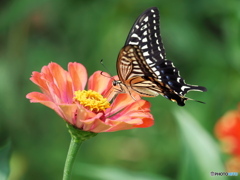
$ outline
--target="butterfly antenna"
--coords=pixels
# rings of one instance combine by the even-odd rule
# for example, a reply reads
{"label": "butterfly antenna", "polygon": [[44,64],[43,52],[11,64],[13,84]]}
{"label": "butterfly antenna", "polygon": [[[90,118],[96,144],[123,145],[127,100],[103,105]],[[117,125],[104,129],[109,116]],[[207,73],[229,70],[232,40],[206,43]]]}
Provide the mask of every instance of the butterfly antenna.
{"label": "butterfly antenna", "polygon": [[[111,72],[110,71],[105,65],[103,62],[103,59],[100,60],[101,65],[105,68],[107,72]],[[102,70],[101,75],[102,75],[106,77],[108,76],[103,75],[103,71]],[[110,74],[110,77],[112,77],[112,73],[108,73]]]}
{"label": "butterfly antenna", "polygon": [[187,100],[191,100],[197,102],[204,104],[207,104],[205,102],[193,99],[189,98],[187,98]]}

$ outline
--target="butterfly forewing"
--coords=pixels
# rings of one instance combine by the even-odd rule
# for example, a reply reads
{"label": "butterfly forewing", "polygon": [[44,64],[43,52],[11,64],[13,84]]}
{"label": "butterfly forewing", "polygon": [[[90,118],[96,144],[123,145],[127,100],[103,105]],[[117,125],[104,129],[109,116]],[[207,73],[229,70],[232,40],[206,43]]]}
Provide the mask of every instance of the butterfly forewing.
{"label": "butterfly forewing", "polygon": [[163,60],[166,58],[165,51],[160,34],[159,23],[159,13],[158,8],[154,7],[147,10],[141,14],[135,22],[130,31],[126,41],[124,45],[138,45],[142,51],[146,61],[148,64],[154,66],[159,60]]}

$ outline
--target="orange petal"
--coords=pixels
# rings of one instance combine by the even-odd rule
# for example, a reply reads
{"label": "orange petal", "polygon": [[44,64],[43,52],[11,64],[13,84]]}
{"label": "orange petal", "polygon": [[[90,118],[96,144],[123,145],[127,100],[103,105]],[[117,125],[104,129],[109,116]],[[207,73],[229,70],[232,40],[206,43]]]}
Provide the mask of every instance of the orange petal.
{"label": "orange petal", "polygon": [[88,83],[88,89],[90,89],[94,91],[99,92],[101,94],[103,94],[104,91],[109,90],[110,90],[109,86],[109,82],[112,81],[110,76],[108,77],[104,77],[109,75],[106,73],[103,74],[105,75],[101,75],[101,71],[97,71],[91,76],[90,77]]}
{"label": "orange petal", "polygon": [[40,103],[54,110],[56,109],[56,104],[53,102],[49,100],[49,98],[45,95],[41,93],[37,92],[30,92],[32,93],[28,93],[26,97],[26,98],[30,99],[30,102],[36,103]]}
{"label": "orange petal", "polygon": [[125,93],[123,94],[118,94],[111,105],[111,108],[107,109],[106,112],[106,116],[111,116],[111,115],[116,113],[118,112],[135,101],[131,96]]}
{"label": "orange petal", "polygon": [[150,127],[154,125],[154,120],[151,114],[150,113],[148,118],[142,118],[142,124],[136,125],[134,125],[134,127],[141,128],[145,128]]}
{"label": "orange petal", "polygon": [[112,122],[115,124],[113,125],[111,125],[113,126],[106,131],[107,132],[112,132],[121,130],[125,130],[132,129],[134,128],[133,124],[137,123],[139,123],[137,119],[136,121],[132,122],[134,123],[132,124],[121,121]]}
{"label": "orange petal", "polygon": [[121,121],[135,125],[133,126],[135,127],[149,127],[153,125],[154,124],[154,120],[152,115],[150,113],[150,103],[144,100],[140,100],[135,102],[130,105],[128,105],[125,109],[111,117],[112,120],[117,121]]}
{"label": "orange petal", "polygon": [[90,130],[93,132],[98,133],[102,132],[106,132],[111,126],[110,126],[106,124],[102,121],[100,119],[96,119],[93,125]]}
{"label": "orange petal", "polygon": [[64,70],[61,66],[56,63],[49,63],[48,67],[49,67],[50,72],[53,78],[53,81],[52,81],[56,86],[59,90],[61,97],[59,98],[63,99],[64,103],[66,101],[65,99],[67,94],[67,90],[66,88],[67,86],[68,72]]}
{"label": "orange petal", "polygon": [[59,106],[61,117],[71,124],[74,125],[75,125],[74,121],[76,110],[77,112],[77,105],[75,104],[62,104],[64,105],[59,105]]}
{"label": "orange petal", "polygon": [[87,73],[86,69],[82,64],[74,62],[75,63],[69,63],[68,66],[68,70],[70,75],[72,79],[73,87],[73,91],[82,90],[84,89],[87,82]]}
{"label": "orange petal", "polygon": [[[59,87],[59,83],[57,83],[56,78],[58,79],[60,78],[55,77],[54,74],[58,74],[59,73],[52,73],[52,70],[50,69],[62,69],[59,71],[64,71],[58,64],[54,63],[50,63],[48,66],[44,66],[41,71],[41,73],[37,72],[33,72],[32,77],[30,78],[34,83],[38,85],[45,95],[46,94],[49,98],[51,97],[52,101],[58,101],[58,99],[62,99],[64,96],[63,94],[64,90],[60,90]],[[58,97],[57,98],[57,99],[54,98]],[[62,80],[57,80],[60,81]],[[57,76],[59,75],[55,75]]]}
{"label": "orange petal", "polygon": [[215,127],[215,134],[220,141],[222,142],[223,146],[222,146],[224,150],[230,154],[235,155],[239,155],[240,157],[240,114],[239,110],[235,110],[233,111],[229,111],[224,114],[216,124]]}
{"label": "orange petal", "polygon": [[101,120],[100,119],[101,115],[102,117],[102,113],[100,113],[98,114],[92,118],[90,119],[78,121],[78,126],[77,126],[78,128],[80,124],[80,128],[81,128],[86,131],[90,131],[98,133],[100,132],[104,132],[111,127],[111,126],[107,124]]}
{"label": "orange petal", "polygon": [[34,71],[32,74],[31,78],[30,79],[30,80],[41,88],[41,90],[46,91],[48,91],[48,86],[46,84],[46,80],[42,78],[42,73],[41,73]]}
{"label": "orange petal", "polygon": [[30,99],[30,102],[34,102],[45,101],[50,101],[50,100],[46,95],[39,92],[30,92],[32,93],[28,93],[26,96],[26,98]]}

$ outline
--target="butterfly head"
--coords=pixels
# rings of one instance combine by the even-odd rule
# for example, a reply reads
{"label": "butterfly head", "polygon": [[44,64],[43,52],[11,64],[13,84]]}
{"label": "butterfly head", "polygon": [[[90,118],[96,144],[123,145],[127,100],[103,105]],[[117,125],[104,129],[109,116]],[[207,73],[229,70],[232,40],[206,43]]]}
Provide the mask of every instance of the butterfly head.
{"label": "butterfly head", "polygon": [[122,84],[121,81],[115,80],[113,80],[112,85],[115,86]]}
{"label": "butterfly head", "polygon": [[113,87],[115,87],[114,90],[115,88],[116,92],[121,93],[129,93],[130,90],[129,90],[125,84],[118,80],[116,80],[114,79],[112,83]]}

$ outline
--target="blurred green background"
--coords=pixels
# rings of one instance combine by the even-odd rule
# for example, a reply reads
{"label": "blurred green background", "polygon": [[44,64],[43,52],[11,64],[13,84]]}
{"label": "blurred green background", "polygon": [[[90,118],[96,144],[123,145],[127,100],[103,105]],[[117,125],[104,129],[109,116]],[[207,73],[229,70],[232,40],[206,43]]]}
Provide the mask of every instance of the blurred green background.
{"label": "blurred green background", "polygon": [[213,129],[216,122],[227,110],[235,109],[239,101],[240,33],[240,3],[236,0],[223,1],[219,0],[184,0],[180,1],[176,0],[169,1],[165,0],[117,0],[113,1],[63,0],[42,1],[28,0],[2,0],[0,4],[0,90],[1,97],[0,146],[4,145],[11,138],[11,163],[10,180],[24,180],[61,179],[65,160],[70,140],[64,121],[59,118],[54,111],[40,104],[31,104],[25,97],[27,93],[40,90],[29,79],[32,71],[40,71],[41,67],[51,62],[57,62],[66,69],[68,62],[79,62],[86,66],[90,75],[97,70],[106,71],[99,62],[102,59],[112,75],[116,74],[115,64],[118,53],[124,44],[129,31],[135,20],[145,9],[154,6],[159,8],[161,20],[161,32],[168,59],[172,60],[187,83],[201,85],[209,88],[207,93],[191,92],[186,96],[206,102],[206,105],[189,100],[183,108],[161,96],[154,98],[145,98],[152,103],[151,109],[155,119],[155,125],[149,128],[128,130],[110,133],[103,133],[83,143],[75,163],[72,179],[97,180],[124,180],[199,179],[218,179],[210,176],[211,171],[224,171],[224,162],[226,158],[221,152],[213,133]]}

